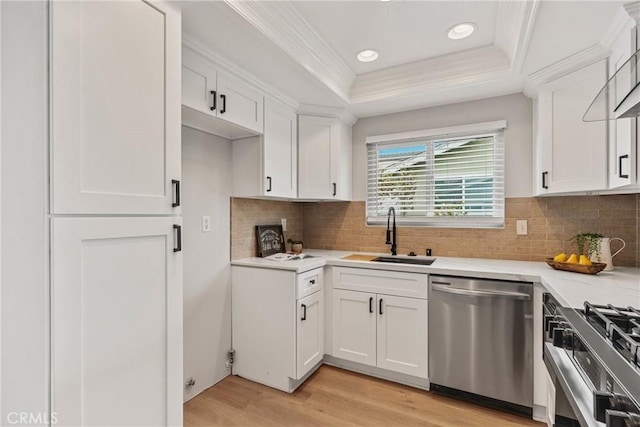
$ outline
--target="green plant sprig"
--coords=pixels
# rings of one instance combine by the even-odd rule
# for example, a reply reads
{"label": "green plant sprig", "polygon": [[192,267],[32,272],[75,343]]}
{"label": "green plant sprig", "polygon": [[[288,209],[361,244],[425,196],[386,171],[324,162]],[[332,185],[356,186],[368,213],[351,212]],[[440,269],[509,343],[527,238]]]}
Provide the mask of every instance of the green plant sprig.
{"label": "green plant sprig", "polygon": [[[575,243],[578,249],[578,254],[583,254],[590,258],[593,254],[599,252],[600,242],[604,235],[597,233],[578,233],[571,238],[571,241]],[[586,245],[587,247],[587,252],[584,251]]]}

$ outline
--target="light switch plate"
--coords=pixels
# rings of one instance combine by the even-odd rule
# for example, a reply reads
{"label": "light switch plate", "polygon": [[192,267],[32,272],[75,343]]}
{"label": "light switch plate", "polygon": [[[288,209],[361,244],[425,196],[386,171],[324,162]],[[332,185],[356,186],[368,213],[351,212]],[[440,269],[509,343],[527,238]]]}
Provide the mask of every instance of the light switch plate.
{"label": "light switch plate", "polygon": [[202,232],[209,232],[211,231],[211,227],[210,216],[202,216]]}
{"label": "light switch plate", "polygon": [[283,231],[287,231],[287,219],[285,218],[281,218],[281,223]]}
{"label": "light switch plate", "polygon": [[517,235],[527,235],[528,233],[528,227],[527,220],[517,220],[516,225],[517,230]]}

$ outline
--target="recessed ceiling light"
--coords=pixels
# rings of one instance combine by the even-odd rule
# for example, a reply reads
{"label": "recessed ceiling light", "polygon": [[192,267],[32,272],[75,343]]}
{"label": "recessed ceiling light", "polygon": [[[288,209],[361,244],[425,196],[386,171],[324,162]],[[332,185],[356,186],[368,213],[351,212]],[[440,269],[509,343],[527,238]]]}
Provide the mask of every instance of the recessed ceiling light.
{"label": "recessed ceiling light", "polygon": [[368,49],[367,49],[360,51],[357,55],[357,59],[362,62],[371,62],[377,59],[378,57],[378,52],[374,50]]}
{"label": "recessed ceiling light", "polygon": [[454,40],[463,39],[471,35],[475,31],[476,27],[475,23],[468,22],[466,23],[461,23],[454,26],[447,30],[447,35],[449,38]]}

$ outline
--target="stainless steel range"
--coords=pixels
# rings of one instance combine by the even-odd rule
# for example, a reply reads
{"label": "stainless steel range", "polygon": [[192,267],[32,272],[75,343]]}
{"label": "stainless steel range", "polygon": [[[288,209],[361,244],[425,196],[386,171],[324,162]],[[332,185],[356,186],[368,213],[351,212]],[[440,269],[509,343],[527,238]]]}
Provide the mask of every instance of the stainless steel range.
{"label": "stainless steel range", "polygon": [[573,418],[582,426],[640,427],[640,310],[630,307],[623,308],[585,303],[584,308],[578,310],[559,306],[551,295],[545,293],[543,313],[545,335],[544,352],[544,361],[551,376],[555,381],[557,392],[563,391],[562,402],[566,398],[574,416],[557,417],[556,422],[559,426]]}

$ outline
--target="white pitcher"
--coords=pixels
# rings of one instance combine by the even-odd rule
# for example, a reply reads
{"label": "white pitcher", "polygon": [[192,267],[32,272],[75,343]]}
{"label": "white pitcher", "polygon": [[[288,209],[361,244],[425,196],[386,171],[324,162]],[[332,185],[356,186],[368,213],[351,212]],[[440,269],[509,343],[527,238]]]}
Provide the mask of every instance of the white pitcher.
{"label": "white pitcher", "polygon": [[[603,237],[600,242],[599,249],[592,255],[591,262],[597,262],[606,263],[607,265],[604,270],[609,271],[614,269],[612,259],[624,249],[626,245],[626,243],[623,239],[619,238],[613,238]],[[616,252],[612,254],[610,244],[616,240],[620,241],[623,245]]]}

